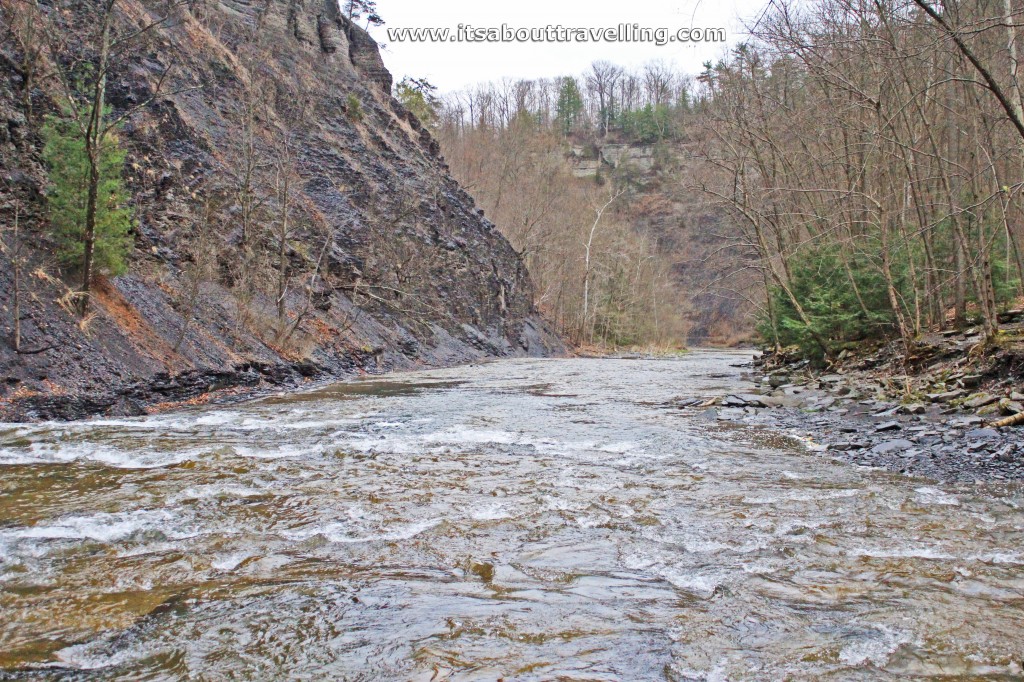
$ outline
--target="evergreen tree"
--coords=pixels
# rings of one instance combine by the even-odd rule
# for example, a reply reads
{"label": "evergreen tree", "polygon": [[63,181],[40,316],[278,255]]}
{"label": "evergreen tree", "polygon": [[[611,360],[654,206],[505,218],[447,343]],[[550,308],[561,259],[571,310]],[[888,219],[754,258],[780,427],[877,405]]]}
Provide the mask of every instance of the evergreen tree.
{"label": "evergreen tree", "polygon": [[343,11],[350,21],[355,22],[364,17],[366,18],[366,29],[370,26],[380,26],[384,25],[384,21],[377,12],[376,3],[374,0],[346,0],[343,4]]}
{"label": "evergreen tree", "polygon": [[583,111],[583,100],[576,80],[571,77],[565,77],[562,81],[556,106],[556,119],[563,135],[567,135],[575,129]]}
{"label": "evergreen tree", "polygon": [[[769,291],[776,316],[780,343],[798,345],[806,357],[820,359],[824,356],[818,340],[824,340],[831,350],[839,350],[847,344],[870,339],[882,339],[892,334],[896,325],[895,314],[887,298],[886,284],[877,264],[864,255],[848,257],[845,264],[839,247],[829,245],[810,248],[791,258],[790,269],[792,276],[790,288],[803,307],[810,325],[804,323],[788,297],[779,287],[771,287]],[[899,253],[892,266],[897,285],[905,298],[912,295],[908,287],[906,254]],[[771,319],[764,317],[759,323],[759,330],[765,338],[773,338]],[[877,241],[865,236],[864,241],[876,251],[881,248]]]}
{"label": "evergreen tree", "polygon": [[437,121],[437,112],[440,102],[435,93],[437,88],[424,78],[404,77],[395,87],[395,97],[427,127],[433,127]]}
{"label": "evergreen tree", "polygon": [[[80,267],[85,257],[86,226],[90,177],[90,165],[85,140],[73,122],[51,115],[42,129],[44,144],[43,155],[49,169],[48,203],[51,227],[57,246],[57,256],[62,263]],[[110,132],[103,137],[99,150],[99,177],[95,221],[95,243],[93,261],[95,269],[110,275],[122,274],[126,269],[126,261],[132,247],[131,231],[132,225],[131,211],[127,206],[129,196],[122,182],[125,154],[115,133]]]}
{"label": "evergreen tree", "polygon": [[654,106],[648,104],[636,111],[624,111],[619,117],[619,123],[624,133],[635,142],[652,143],[661,141],[672,136],[672,111],[665,105]]}

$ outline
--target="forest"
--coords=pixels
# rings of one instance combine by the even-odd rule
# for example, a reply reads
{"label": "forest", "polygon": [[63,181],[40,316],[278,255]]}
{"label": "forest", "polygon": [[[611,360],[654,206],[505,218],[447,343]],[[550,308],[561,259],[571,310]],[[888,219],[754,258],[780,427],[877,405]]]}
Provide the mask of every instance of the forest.
{"label": "forest", "polygon": [[[864,340],[899,339],[908,351],[924,332],[978,325],[987,341],[998,340],[1001,313],[1020,307],[1024,266],[1024,215],[1021,204],[1024,132],[1018,56],[1020,7],[1011,2],[932,3],[820,0],[810,3],[771,2],[749,28],[749,39],[694,75],[658,61],[632,70],[599,60],[584,74],[539,80],[505,81],[438,96],[423,82],[406,82],[398,95],[431,122],[456,176],[474,191],[518,250],[524,253],[539,284],[538,302],[571,338],[588,342],[659,341],[685,327],[689,292],[678,276],[681,261],[697,259],[705,271],[702,285],[737,300],[733,324],[740,330],[750,324],[770,347],[799,346],[806,355],[826,359]],[[635,228],[643,195],[690,199],[681,219],[707,213],[717,218],[710,254],[679,253],[671,236]],[[568,173],[574,154],[599,156],[602,145],[653,146],[656,187],[634,169],[601,164],[595,177],[582,181]]]}

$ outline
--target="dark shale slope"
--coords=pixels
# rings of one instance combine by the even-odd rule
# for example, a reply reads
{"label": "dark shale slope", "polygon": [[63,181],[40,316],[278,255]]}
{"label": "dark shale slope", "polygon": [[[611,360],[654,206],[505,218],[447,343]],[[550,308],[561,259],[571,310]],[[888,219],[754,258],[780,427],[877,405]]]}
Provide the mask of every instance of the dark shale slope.
{"label": "dark shale slope", "polygon": [[[158,404],[205,398],[209,391],[240,386],[287,385],[311,378],[455,363],[481,357],[553,354],[564,350],[533,309],[530,276],[509,244],[475,208],[473,200],[449,175],[432,137],[389,94],[391,79],[370,36],[338,14],[336,0],[199,0],[180,6],[156,0],[120,0],[117,27],[124,33],[174,14],[150,31],[111,75],[107,92],[115,115],[151,98],[160,73],[171,70],[155,100],[130,118],[120,134],[128,153],[126,180],[134,197],[135,245],[127,274],[99,280],[91,316],[84,321],[69,312],[66,295],[78,279],[55,261],[46,218],[46,174],[40,160],[39,118],[56,110],[58,85],[44,79],[31,89],[33,117],[27,119],[18,43],[5,38],[0,56],[0,229],[8,249],[0,258],[0,421],[139,413]],[[296,179],[289,203],[286,315],[280,318],[275,295],[280,266],[274,233],[281,212],[279,160],[290,155]],[[252,167],[259,201],[258,235],[247,273],[241,269],[240,168]],[[66,60],[94,57],[73,32],[96,21],[96,3],[67,3],[61,13],[43,0],[55,26],[68,33]],[[17,245],[25,261],[21,279],[22,353],[13,349],[14,252]],[[16,207],[21,239],[11,234]]]}

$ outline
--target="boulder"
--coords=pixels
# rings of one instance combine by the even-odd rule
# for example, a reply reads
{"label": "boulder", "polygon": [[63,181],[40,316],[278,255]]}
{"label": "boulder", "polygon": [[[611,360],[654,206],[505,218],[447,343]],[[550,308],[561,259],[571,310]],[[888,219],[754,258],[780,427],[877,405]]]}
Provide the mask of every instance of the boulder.
{"label": "boulder", "polygon": [[964,408],[975,410],[999,401],[999,397],[985,393],[977,393],[970,396],[963,404]]}
{"label": "boulder", "polygon": [[1024,404],[1015,400],[1004,398],[999,403],[1000,412],[1004,415],[1010,416],[1024,412]]}
{"label": "boulder", "polygon": [[799,398],[783,396],[760,396],[761,401],[766,407],[785,408],[794,408],[799,406],[802,402]]}
{"label": "boulder", "polygon": [[976,414],[982,417],[989,417],[1001,414],[1001,409],[999,403],[992,403],[981,408],[977,410]]}
{"label": "boulder", "polygon": [[930,394],[926,395],[930,401],[934,403],[947,403],[962,397],[966,395],[966,391],[959,389],[950,391]]}
{"label": "boulder", "polygon": [[721,404],[726,407],[766,407],[768,406],[762,396],[751,394],[736,394],[727,396],[723,399]]}
{"label": "boulder", "polygon": [[1009,444],[1001,448],[996,454],[996,460],[1003,462],[1011,462],[1015,461],[1015,449],[1013,445]]}
{"label": "boulder", "polygon": [[870,452],[876,454],[891,454],[898,453],[913,449],[916,446],[911,441],[903,439],[897,439],[880,443],[874,446]]}

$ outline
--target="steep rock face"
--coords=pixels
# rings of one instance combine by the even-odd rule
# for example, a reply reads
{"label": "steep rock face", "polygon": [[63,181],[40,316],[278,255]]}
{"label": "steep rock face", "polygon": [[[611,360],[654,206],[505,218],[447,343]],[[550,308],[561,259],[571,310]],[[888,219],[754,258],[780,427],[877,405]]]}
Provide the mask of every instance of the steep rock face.
{"label": "steep rock face", "polygon": [[684,295],[689,326],[687,343],[694,345],[747,343],[754,329],[750,300],[756,296],[760,285],[754,278],[755,270],[735,266],[737,262],[747,262],[753,256],[736,228],[722,211],[693,189],[693,152],[689,149],[690,141],[684,139],[654,144],[597,143],[591,149],[581,145],[573,147],[567,157],[576,177],[592,178],[602,173],[617,173],[634,187],[636,195],[631,211],[632,223],[639,233],[655,238],[660,250],[674,259],[673,279]]}
{"label": "steep rock face", "polygon": [[[128,178],[137,226],[129,273],[97,283],[92,317],[82,322],[68,311],[66,295],[77,276],[55,263],[45,210],[45,173],[39,159],[38,112],[55,111],[56,84],[41,82],[32,90],[35,120],[26,119],[17,46],[6,42],[0,50],[0,150],[4,179],[0,193],[7,244],[21,246],[22,353],[13,350],[14,248],[0,255],[0,419],[80,416],[92,412],[139,412],[147,403],[182,400],[231,384],[280,383],[316,376],[452,363],[483,356],[546,355],[564,350],[533,309],[530,277],[510,245],[474,208],[473,200],[449,175],[430,134],[389,95],[391,79],[370,36],[339,14],[335,0],[195,0],[158,25],[109,76],[109,100],[116,115],[157,94],[153,102],[128,119],[121,135],[129,154]],[[168,3],[154,0],[120,0],[118,20],[122,32],[160,20]],[[59,15],[44,3],[55,30],[71,31],[95,21],[93,3],[75,3],[75,12]],[[244,169],[250,169],[252,202],[242,199]],[[287,281],[281,317],[277,301],[282,268]],[[17,206],[22,239],[14,240],[9,230]],[[283,242],[276,236],[284,215],[290,227]],[[281,177],[292,177],[290,194],[281,195]],[[78,51],[67,58],[92,56],[85,47]],[[152,89],[169,67],[160,92]]]}

